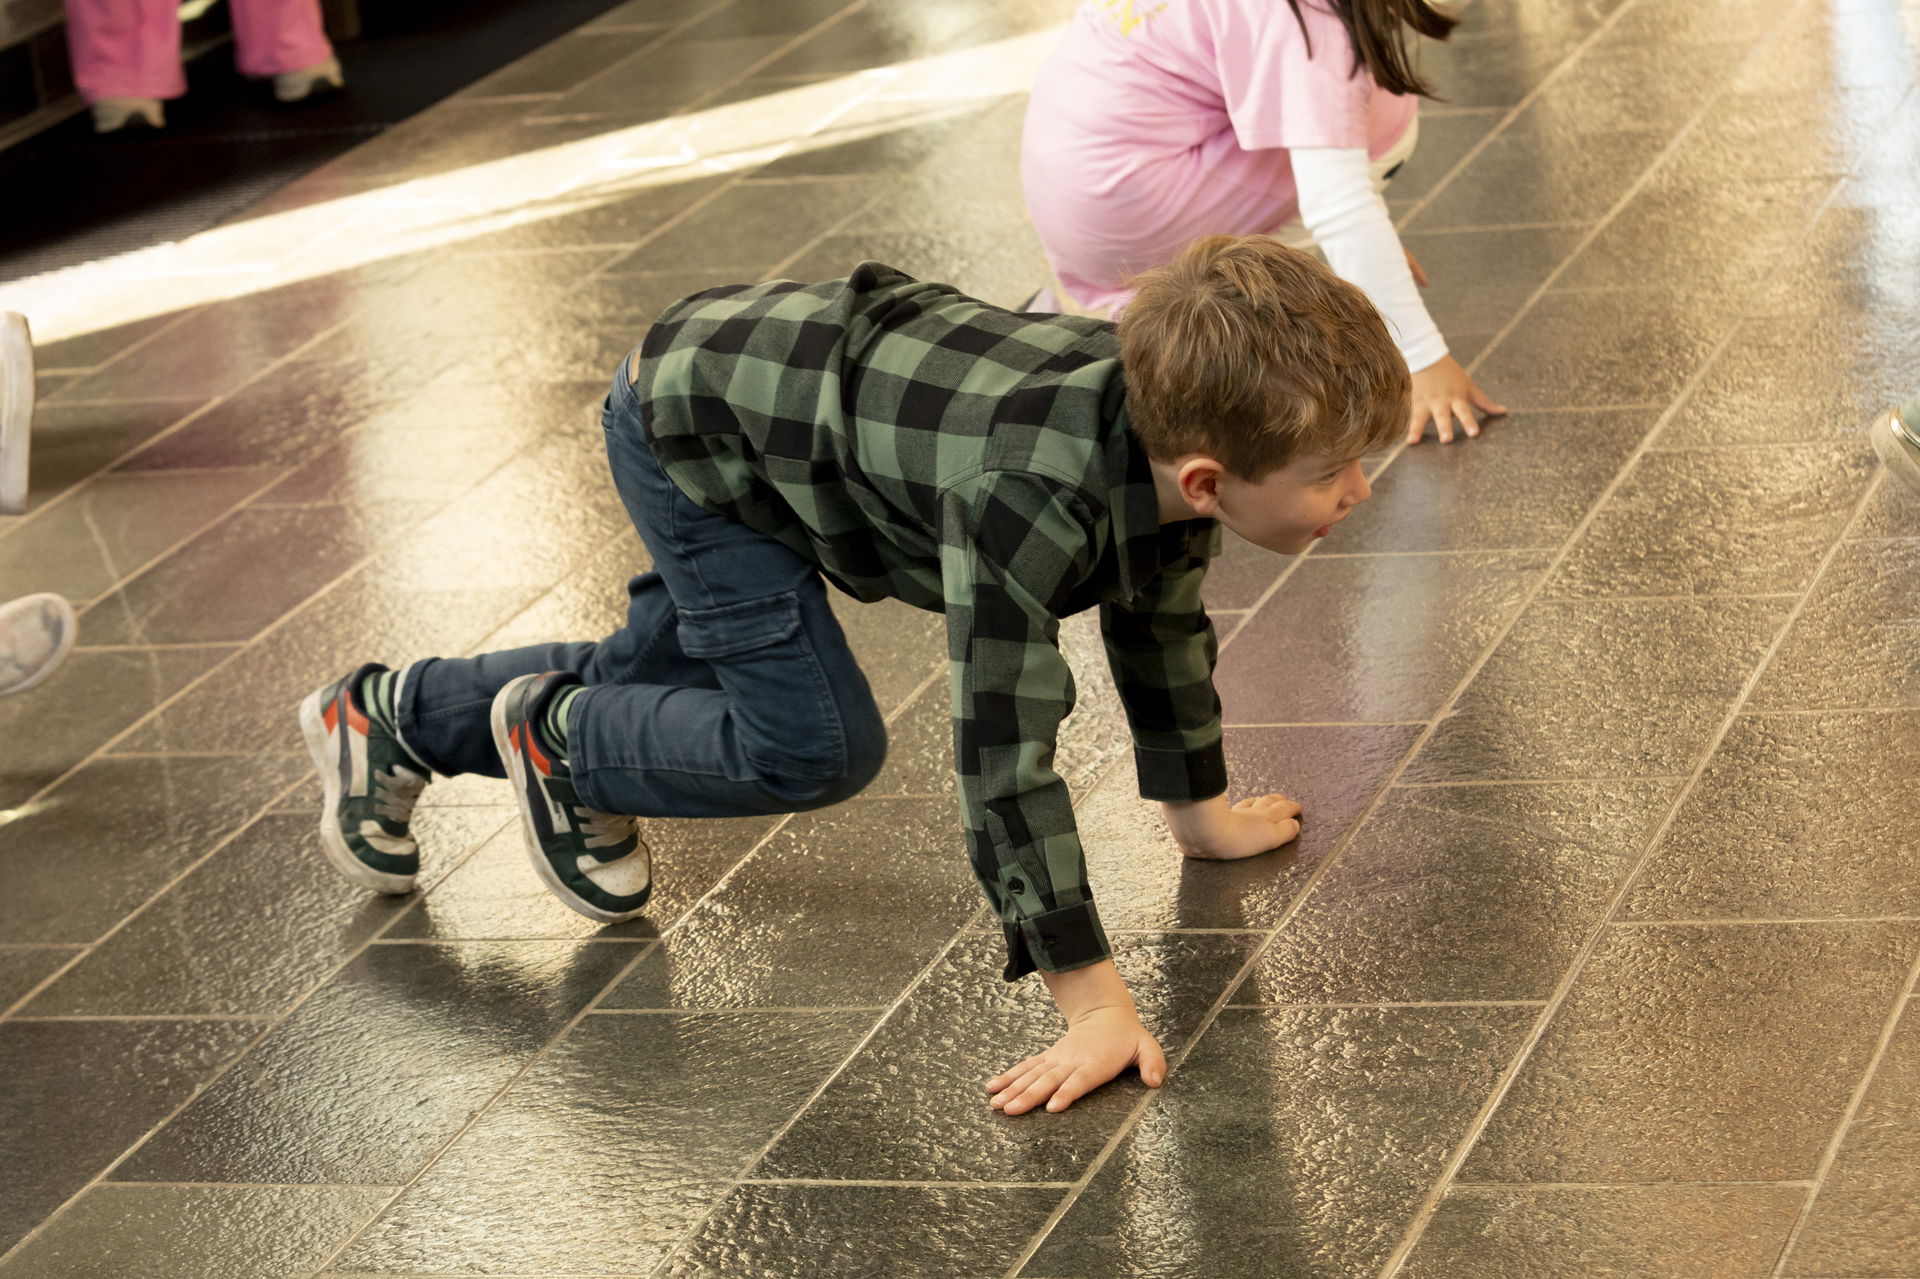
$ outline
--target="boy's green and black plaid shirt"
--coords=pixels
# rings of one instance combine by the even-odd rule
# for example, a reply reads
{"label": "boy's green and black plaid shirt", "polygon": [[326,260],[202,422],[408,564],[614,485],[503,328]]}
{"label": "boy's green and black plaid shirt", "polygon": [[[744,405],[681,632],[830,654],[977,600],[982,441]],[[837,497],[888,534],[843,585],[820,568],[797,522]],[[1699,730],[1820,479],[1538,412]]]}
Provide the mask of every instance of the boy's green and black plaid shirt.
{"label": "boy's green and black plaid shirt", "polygon": [[957,766],[972,865],[1007,932],[1009,980],[1039,967],[1064,972],[1110,955],[1091,895],[1066,785],[1051,767],[1059,724],[1074,705],[1074,682],[1057,643],[1058,619],[1097,604],[1111,666],[1130,721],[1142,796],[1179,802],[1217,796],[1227,785],[1213,672],[1217,644],[1199,590],[1219,536],[1211,520],[1161,525],[1149,467],[1128,425],[1117,338],[1107,321],[1014,314],[869,262],[844,280],[808,285],[786,282],[712,289],[672,305],[646,337],[633,368],[654,452],[675,484],[704,508],[735,518],[817,562],[828,579],[863,601],[890,597],[946,614]]}

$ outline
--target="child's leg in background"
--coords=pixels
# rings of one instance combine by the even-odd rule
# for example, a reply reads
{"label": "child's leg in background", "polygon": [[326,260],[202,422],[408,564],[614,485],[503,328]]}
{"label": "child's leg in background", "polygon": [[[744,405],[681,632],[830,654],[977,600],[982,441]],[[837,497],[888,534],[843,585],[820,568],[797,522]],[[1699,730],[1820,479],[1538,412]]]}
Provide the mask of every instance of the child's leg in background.
{"label": "child's leg in background", "polygon": [[177,0],[66,0],[67,30],[75,82],[83,99],[89,103],[112,97],[170,99],[183,95],[186,87],[180,59],[181,27]]}
{"label": "child's leg in background", "polygon": [[489,730],[492,696],[517,676],[551,670],[574,671],[590,686],[569,707],[566,759],[582,801],[599,811],[644,816],[723,816],[799,811],[856,794],[877,772],[885,756],[885,725],[828,602],[825,585],[813,564],[780,543],[693,504],[670,483],[643,439],[636,398],[622,367],[605,418],[615,484],[653,556],[656,571],[635,579],[627,627],[599,644],[544,645],[468,659],[436,659],[411,666],[400,690],[398,717],[403,741],[435,771],[503,775]]}
{"label": "child's leg in background", "polygon": [[230,9],[236,49],[236,64],[241,74],[259,79],[327,63],[335,54],[325,34],[319,0],[231,0]]}

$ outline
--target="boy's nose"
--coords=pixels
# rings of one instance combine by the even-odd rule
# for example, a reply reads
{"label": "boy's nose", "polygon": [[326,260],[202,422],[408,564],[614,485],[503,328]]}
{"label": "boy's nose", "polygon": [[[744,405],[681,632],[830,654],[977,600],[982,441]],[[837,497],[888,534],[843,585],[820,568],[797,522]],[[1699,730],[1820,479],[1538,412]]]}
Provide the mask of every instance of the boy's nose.
{"label": "boy's nose", "polygon": [[1355,482],[1349,489],[1347,505],[1354,506],[1369,499],[1372,494],[1372,489],[1363,472],[1356,471]]}

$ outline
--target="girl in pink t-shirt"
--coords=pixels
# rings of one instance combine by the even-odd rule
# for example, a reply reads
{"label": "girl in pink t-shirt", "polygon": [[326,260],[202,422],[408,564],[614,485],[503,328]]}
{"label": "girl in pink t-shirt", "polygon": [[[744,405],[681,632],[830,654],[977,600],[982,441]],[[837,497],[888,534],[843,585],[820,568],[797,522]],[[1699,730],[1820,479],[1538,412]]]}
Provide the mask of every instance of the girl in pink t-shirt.
{"label": "girl in pink t-shirt", "polygon": [[1297,247],[1319,246],[1336,272],[1365,291],[1386,320],[1414,377],[1408,440],[1416,443],[1430,417],[1442,441],[1451,441],[1455,420],[1468,435],[1478,434],[1477,412],[1504,413],[1449,354],[1417,291],[1426,279],[1400,245],[1381,194],[1387,174],[1411,154],[1417,133],[1417,95],[1430,93],[1411,65],[1407,29],[1444,39],[1456,20],[1421,0],[1083,0],[1063,42],[1042,65],[1032,92],[1023,138],[1022,175],[1027,203],[1062,295],[1034,304],[1110,315],[1126,302],[1130,277],[1171,260],[1183,246],[1202,235],[1267,233]]}

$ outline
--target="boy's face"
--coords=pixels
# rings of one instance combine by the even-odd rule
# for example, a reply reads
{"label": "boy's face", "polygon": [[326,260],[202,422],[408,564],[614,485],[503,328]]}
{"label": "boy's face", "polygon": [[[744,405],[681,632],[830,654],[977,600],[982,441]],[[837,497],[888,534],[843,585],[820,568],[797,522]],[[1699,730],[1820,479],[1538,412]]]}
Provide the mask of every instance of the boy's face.
{"label": "boy's face", "polygon": [[1284,554],[1298,554],[1326,535],[1357,505],[1371,497],[1371,488],[1363,472],[1361,459],[1306,455],[1296,457],[1255,483],[1221,470],[1215,483],[1212,517],[1240,537],[1266,549]]}

